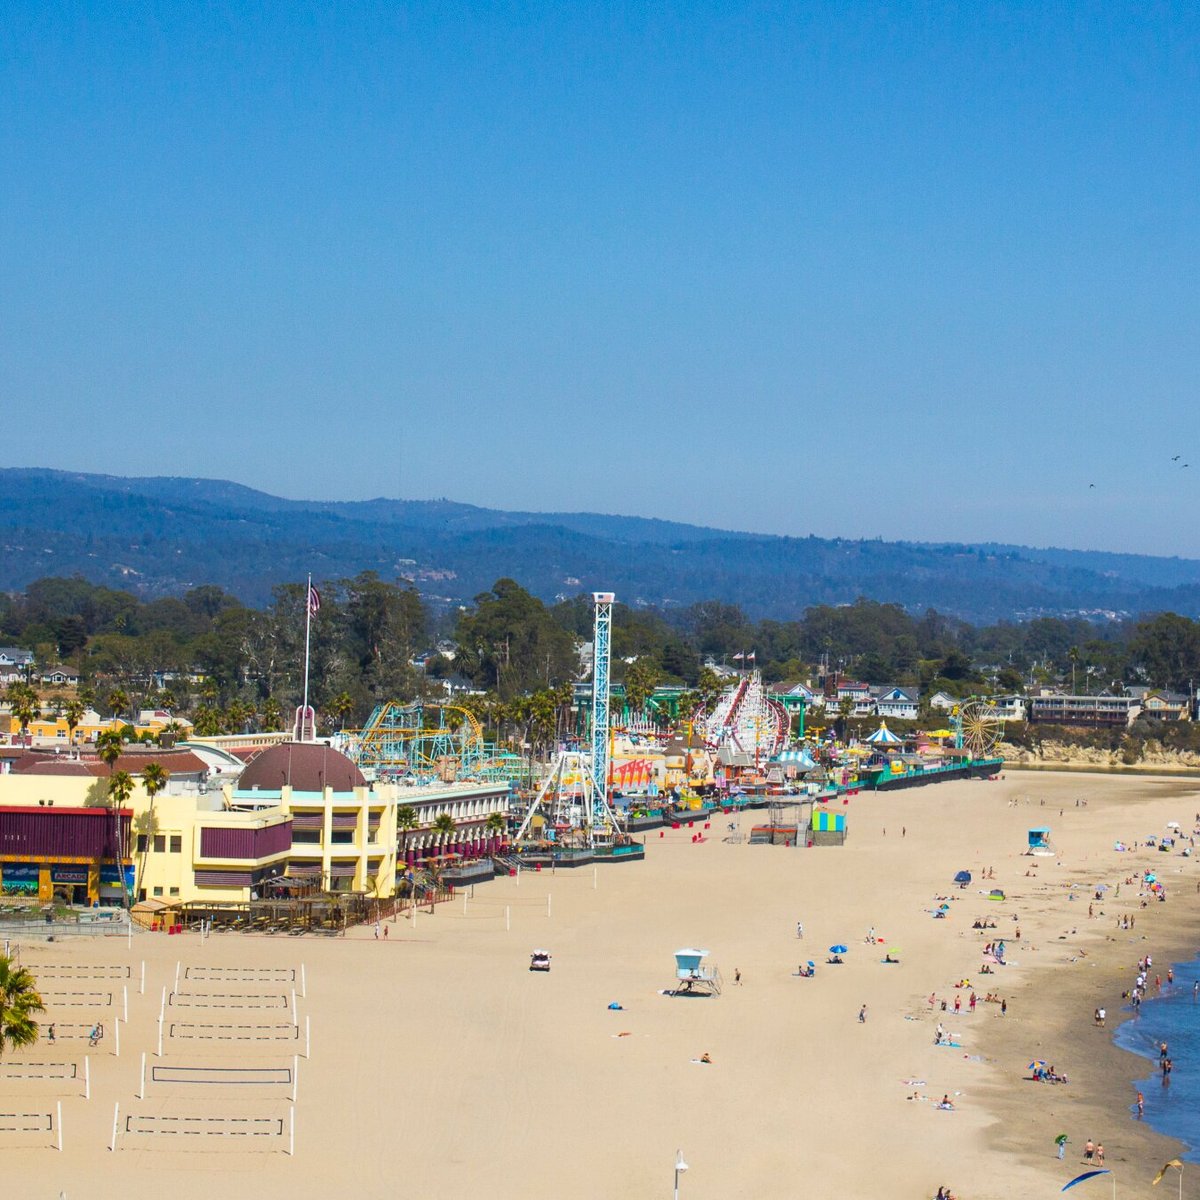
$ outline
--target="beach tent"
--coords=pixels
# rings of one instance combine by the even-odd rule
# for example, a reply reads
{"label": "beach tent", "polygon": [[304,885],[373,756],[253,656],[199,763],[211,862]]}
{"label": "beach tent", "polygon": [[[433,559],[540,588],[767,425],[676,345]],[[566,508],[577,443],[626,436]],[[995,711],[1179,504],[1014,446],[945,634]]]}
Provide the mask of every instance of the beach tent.
{"label": "beach tent", "polygon": [[960,870],[954,877],[953,882],[963,887],[969,884],[972,880],[972,875],[970,871],[966,870]]}
{"label": "beach tent", "polygon": [[811,818],[811,827],[813,831],[844,833],[846,829],[846,813],[813,807]]}
{"label": "beach tent", "polygon": [[1051,831],[1049,827],[1037,827],[1028,830],[1028,846],[1030,850],[1041,848],[1049,848],[1049,838]]}
{"label": "beach tent", "polygon": [[987,898],[992,901],[1002,901],[1006,899],[1004,891],[1000,889],[992,889]]}
{"label": "beach tent", "polygon": [[902,739],[888,729],[885,722],[881,722],[880,728],[866,738],[866,742],[873,747],[893,747],[902,745]]}

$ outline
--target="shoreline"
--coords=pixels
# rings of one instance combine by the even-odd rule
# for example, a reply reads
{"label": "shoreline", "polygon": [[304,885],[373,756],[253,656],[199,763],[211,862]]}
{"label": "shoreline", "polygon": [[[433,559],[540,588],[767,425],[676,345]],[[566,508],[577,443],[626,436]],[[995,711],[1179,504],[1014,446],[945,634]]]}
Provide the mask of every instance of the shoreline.
{"label": "shoreline", "polygon": [[1074,774],[1093,774],[1109,776],[1127,776],[1158,777],[1174,779],[1181,777],[1194,777],[1200,789],[1200,768],[1194,766],[1103,764],[1092,763],[1085,760],[1074,760],[1035,762],[1003,759],[1003,770]]}
{"label": "shoreline", "polygon": [[[995,1120],[987,1132],[988,1150],[1012,1156],[1061,1185],[1086,1168],[1081,1159],[1082,1144],[1088,1137],[1107,1146],[1106,1164],[1121,1180],[1121,1195],[1155,1196],[1149,1182],[1163,1163],[1186,1152],[1183,1143],[1132,1116],[1136,1079],[1153,1072],[1152,1062],[1115,1044],[1117,1029],[1136,1017],[1120,996],[1132,984],[1137,959],[1147,953],[1163,964],[1194,959],[1200,948],[1200,897],[1191,888],[1192,876],[1178,877],[1180,856],[1163,857],[1145,847],[1139,852],[1104,855],[1119,860],[1087,869],[1067,863],[1049,886],[1059,889],[1039,915],[1043,942],[1037,962],[1013,989],[1008,1020],[988,1024],[980,1048],[1001,1074],[987,1084],[985,1104]],[[1111,890],[1100,903],[1092,900],[1091,885],[1113,881],[1150,865],[1170,868],[1167,903],[1152,902],[1143,910],[1132,887],[1118,898]],[[1030,1082],[1025,1064],[1040,1057],[1068,1072],[1071,1084],[1053,1085]],[[1065,1131],[1070,1139],[1064,1161],[1058,1162],[1052,1138]],[[1137,917],[1135,931],[1117,930],[1116,918],[1127,913]],[[1108,1010],[1107,1028],[1096,1028],[1091,1015],[1098,1006]],[[1042,932],[1048,923],[1062,928],[1069,922],[1076,935]],[[1073,882],[1080,900],[1065,901]],[[1087,919],[1087,903],[1095,903],[1096,917]],[[1179,780],[1163,776],[1162,783],[1178,785]]]}

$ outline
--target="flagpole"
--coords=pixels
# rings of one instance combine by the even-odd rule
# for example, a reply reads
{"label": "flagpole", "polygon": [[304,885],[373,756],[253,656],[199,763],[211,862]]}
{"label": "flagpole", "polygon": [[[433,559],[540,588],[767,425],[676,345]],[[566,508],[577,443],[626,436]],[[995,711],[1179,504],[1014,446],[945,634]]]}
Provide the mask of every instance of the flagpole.
{"label": "flagpole", "polygon": [[312,608],[312,578],[310,573],[308,577],[305,599],[306,623],[304,672],[303,706],[301,716],[301,740],[306,741],[310,740],[307,728],[308,713],[310,640]]}

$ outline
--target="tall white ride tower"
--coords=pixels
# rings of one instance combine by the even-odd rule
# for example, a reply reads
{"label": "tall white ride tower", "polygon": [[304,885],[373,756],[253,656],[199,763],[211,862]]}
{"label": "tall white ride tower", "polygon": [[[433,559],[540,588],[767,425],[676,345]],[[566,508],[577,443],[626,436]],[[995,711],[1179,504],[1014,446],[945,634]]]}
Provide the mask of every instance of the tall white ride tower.
{"label": "tall white ride tower", "polygon": [[609,801],[608,774],[610,723],[610,638],[614,593],[597,591],[593,596],[595,610],[594,629],[591,750],[589,754],[578,750],[560,752],[518,830],[517,842],[524,838],[535,814],[540,810],[552,821],[556,838],[571,831],[581,831],[588,847],[608,839],[617,829],[616,817]]}

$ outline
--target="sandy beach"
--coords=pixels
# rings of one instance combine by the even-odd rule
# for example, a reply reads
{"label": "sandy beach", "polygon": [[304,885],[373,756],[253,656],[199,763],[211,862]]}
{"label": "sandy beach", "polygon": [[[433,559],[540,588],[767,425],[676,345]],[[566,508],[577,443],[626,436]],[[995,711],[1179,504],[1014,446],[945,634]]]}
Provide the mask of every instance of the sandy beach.
{"label": "sandy beach", "polygon": [[[850,836],[843,849],[792,850],[722,841],[726,824],[650,834],[644,863],[574,871],[523,873],[476,889],[475,897],[389,924],[386,939],[367,927],[344,939],[136,935],[131,950],[123,938],[26,944],[22,959],[35,970],[67,964],[129,967],[129,1019],[113,1056],[116,1007],[57,1007],[46,1015],[65,1031],[93,1020],[106,1021],[106,1038],[89,1051],[85,1038],[9,1054],[3,1067],[42,1061],[80,1064],[89,1053],[91,1100],[76,1081],[0,1079],[4,1112],[63,1110],[63,1152],[49,1135],[0,1135],[8,1178],[22,1196],[75,1200],[118,1189],[129,1198],[375,1195],[419,1188],[453,1196],[669,1197],[677,1148],[689,1163],[680,1197],[931,1197],[941,1183],[965,1200],[1054,1193],[1080,1169],[1078,1152],[1088,1137],[1103,1141],[1122,1196],[1153,1196],[1150,1179],[1177,1147],[1131,1118],[1129,1081],[1147,1065],[1110,1045],[1134,965],[1148,951],[1163,963],[1200,945],[1197,860],[1143,849],[1119,854],[1114,840],[1143,841],[1173,819],[1190,829],[1200,792],[1189,780],[1013,772],[1000,781],[954,783],[850,801]],[[209,1066],[281,1070],[304,1052],[305,1021],[312,1053],[299,1059],[294,1157],[287,1155],[290,1085],[151,1083],[137,1099],[142,1051],[151,1069]],[[674,949],[707,947],[726,983],[718,998],[671,998]],[[262,1137],[151,1132],[167,1118],[245,1117],[261,1122]],[[1135,886],[1116,887],[1137,869],[1154,868],[1168,885],[1168,902],[1142,908]],[[266,1042],[171,1036],[207,1024],[272,1029]],[[1027,827],[1051,826],[1059,859],[1025,857]],[[1031,1059],[1046,1059],[1071,1077],[1068,1085],[1031,1084]],[[1009,964],[979,976],[983,942],[1004,937]],[[163,1057],[156,1056],[162,989],[171,995]],[[136,1119],[109,1151],[115,1105]],[[549,974],[529,972],[536,947],[553,954]],[[969,978],[980,1000],[974,1014],[954,982]],[[850,948],[843,966],[827,966],[828,946]],[[939,1019],[959,1047],[933,1045]],[[1062,1130],[1072,1139],[1060,1163],[1052,1139]],[[1093,1028],[1092,1010],[1104,1004],[1108,1030]],[[965,890],[951,883],[960,868],[975,873]],[[808,959],[818,964],[814,979],[795,976]],[[78,991],[108,992],[108,984],[78,982]],[[1129,933],[1115,927],[1125,913],[1137,916]],[[986,888],[1003,887],[1008,898],[993,903]],[[884,965],[885,950],[898,949],[899,965]]]}

